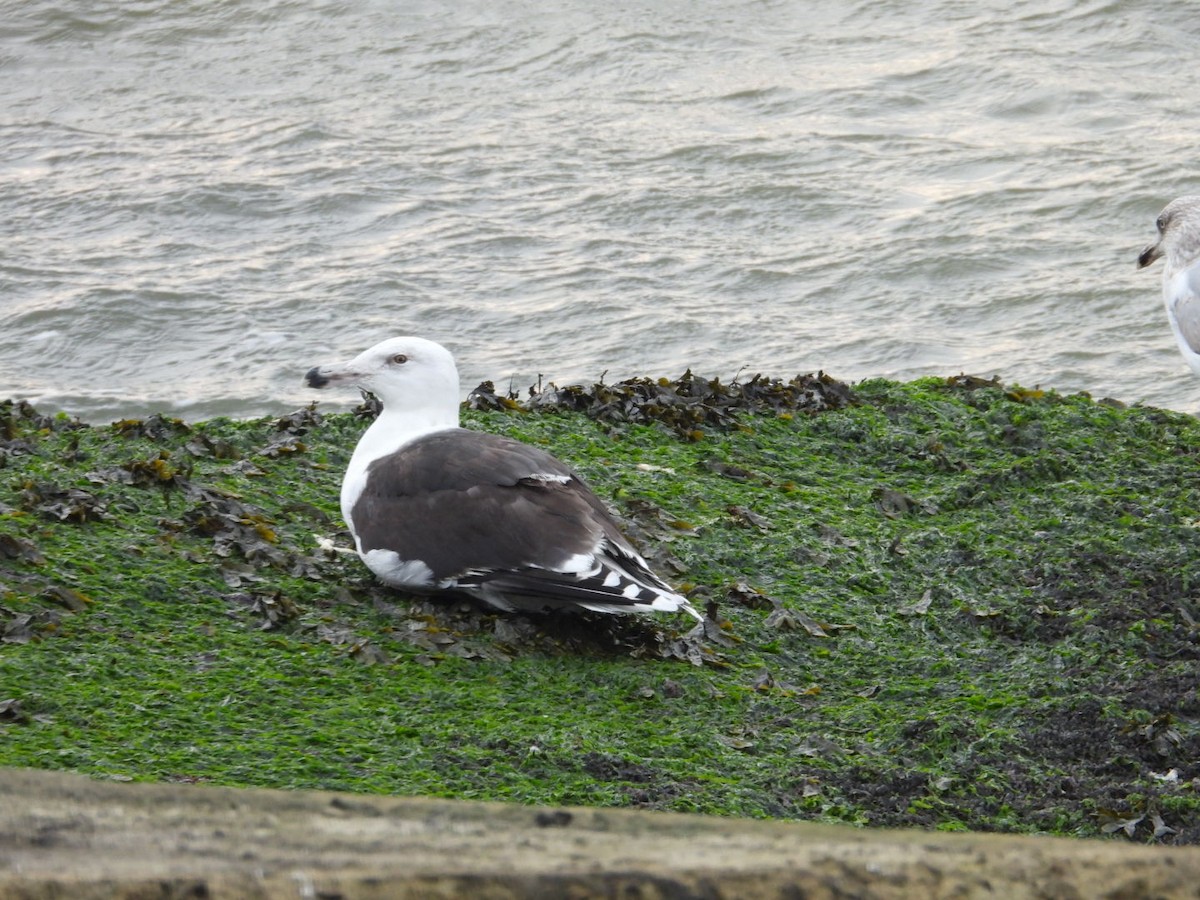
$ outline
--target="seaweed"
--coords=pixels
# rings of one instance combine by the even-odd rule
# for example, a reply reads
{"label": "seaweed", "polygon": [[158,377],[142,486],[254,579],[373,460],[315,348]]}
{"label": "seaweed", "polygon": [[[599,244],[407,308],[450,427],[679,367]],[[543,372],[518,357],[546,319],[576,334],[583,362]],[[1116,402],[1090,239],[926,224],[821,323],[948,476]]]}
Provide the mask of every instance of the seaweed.
{"label": "seaweed", "polygon": [[757,374],[746,380],[723,384],[720,380],[698,377],[688,370],[678,379],[631,378],[614,384],[570,385],[561,388],[553,384],[531,386],[524,401],[514,391],[498,394],[492,381],[483,382],[468,395],[468,408],[480,410],[561,412],[579,412],[594,420],[614,424],[661,423],[688,440],[700,440],[704,428],[727,429],[734,427],[740,415],[748,413],[769,413],[775,415],[812,414],[846,407],[854,401],[850,387],[823,373],[796,376],[787,382]]}

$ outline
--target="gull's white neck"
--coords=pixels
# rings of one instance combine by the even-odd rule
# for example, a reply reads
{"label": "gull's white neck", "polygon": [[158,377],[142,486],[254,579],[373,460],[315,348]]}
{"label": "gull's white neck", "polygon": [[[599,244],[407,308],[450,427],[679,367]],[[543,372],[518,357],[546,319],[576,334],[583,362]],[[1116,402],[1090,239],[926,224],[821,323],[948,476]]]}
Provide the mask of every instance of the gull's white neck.
{"label": "gull's white neck", "polygon": [[434,432],[459,426],[457,401],[437,409],[433,405],[410,409],[385,407],[375,421],[360,438],[347,468],[342,485],[341,504],[344,521],[350,524],[350,513],[365,486],[368,466],[377,459],[392,453],[416,439]]}
{"label": "gull's white neck", "polygon": [[1190,208],[1181,220],[1172,224],[1170,238],[1167,242],[1167,250],[1164,271],[1165,280],[1169,280],[1176,274],[1190,267],[1200,260],[1200,209]]}
{"label": "gull's white neck", "polygon": [[1164,268],[1164,283],[1169,283],[1178,274],[1192,267],[1200,258],[1200,246],[1190,245],[1174,249],[1169,253]]}

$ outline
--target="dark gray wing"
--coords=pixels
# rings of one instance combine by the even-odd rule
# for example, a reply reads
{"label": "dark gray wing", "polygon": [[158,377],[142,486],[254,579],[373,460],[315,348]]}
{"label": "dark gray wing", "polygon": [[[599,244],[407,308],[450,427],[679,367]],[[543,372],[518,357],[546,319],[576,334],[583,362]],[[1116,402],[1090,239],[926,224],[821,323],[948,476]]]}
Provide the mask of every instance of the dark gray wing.
{"label": "dark gray wing", "polygon": [[436,581],[482,572],[536,568],[555,571],[577,555],[594,553],[603,540],[619,547],[628,547],[600,500],[569,468],[543,450],[504,437],[453,428],[424,437],[369,465],[365,487],[350,514],[364,553],[374,549],[394,550],[403,560],[422,560],[431,570]]}

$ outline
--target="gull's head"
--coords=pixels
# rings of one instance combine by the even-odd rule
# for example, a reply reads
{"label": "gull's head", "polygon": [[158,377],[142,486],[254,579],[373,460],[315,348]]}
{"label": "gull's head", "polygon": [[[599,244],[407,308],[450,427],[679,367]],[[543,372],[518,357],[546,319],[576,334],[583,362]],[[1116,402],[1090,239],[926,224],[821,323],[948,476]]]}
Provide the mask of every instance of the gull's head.
{"label": "gull's head", "polygon": [[1138,269],[1148,266],[1160,257],[1166,257],[1167,273],[1173,273],[1188,265],[1200,256],[1200,195],[1189,195],[1175,199],[1165,207],[1156,220],[1158,238],[1142,250],[1137,259]]}
{"label": "gull's head", "polygon": [[422,412],[447,419],[450,424],[457,424],[459,397],[459,379],[454,359],[446,348],[435,342],[417,337],[395,337],[375,345],[345,364],[313,367],[306,375],[307,386],[318,388],[341,384],[352,385],[371,392],[380,400],[385,411],[391,413]]}

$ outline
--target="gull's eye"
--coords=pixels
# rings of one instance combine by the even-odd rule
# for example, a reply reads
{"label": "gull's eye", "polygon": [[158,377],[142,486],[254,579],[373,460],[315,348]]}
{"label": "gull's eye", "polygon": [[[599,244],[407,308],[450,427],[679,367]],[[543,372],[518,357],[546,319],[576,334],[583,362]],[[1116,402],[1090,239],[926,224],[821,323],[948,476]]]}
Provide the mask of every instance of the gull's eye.
{"label": "gull's eye", "polygon": [[1169,220],[1168,215],[1162,214],[1156,219],[1156,227],[1159,233],[1164,231]]}
{"label": "gull's eye", "polygon": [[404,354],[396,354],[389,359],[392,364],[401,365],[408,361],[408,356]]}

